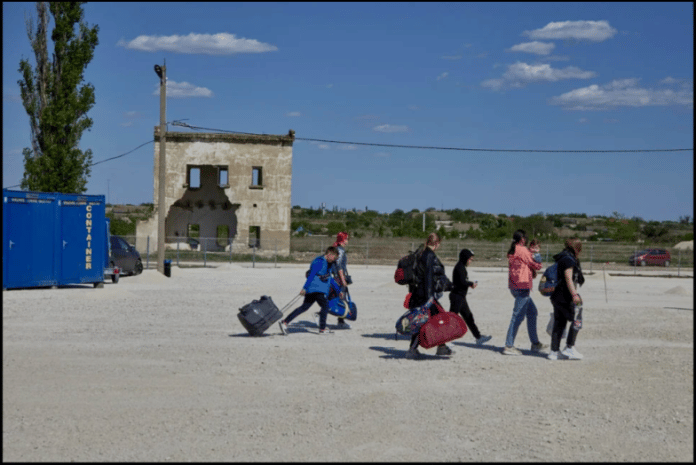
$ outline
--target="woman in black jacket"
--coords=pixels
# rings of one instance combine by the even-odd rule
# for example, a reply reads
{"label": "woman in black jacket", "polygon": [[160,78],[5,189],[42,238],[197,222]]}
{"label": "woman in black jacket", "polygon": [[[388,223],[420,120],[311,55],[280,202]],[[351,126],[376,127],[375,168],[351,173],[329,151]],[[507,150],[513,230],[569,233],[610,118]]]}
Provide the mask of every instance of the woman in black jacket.
{"label": "woman in black jacket", "polygon": [[[440,236],[436,233],[431,233],[426,240],[424,249],[418,258],[416,269],[417,285],[408,287],[411,294],[409,305],[411,309],[428,304],[432,316],[443,310],[437,300],[444,291],[448,291],[451,285],[445,274],[444,267],[435,253],[441,242]],[[412,338],[409,350],[406,355],[407,358],[418,358],[421,353],[417,350],[419,343],[417,332]],[[455,352],[443,344],[437,347],[436,355],[451,355]]]}
{"label": "woman in black jacket", "polygon": [[461,249],[459,256],[459,260],[454,269],[452,282],[453,284],[453,289],[449,295],[450,301],[450,311],[461,315],[476,340],[476,345],[481,345],[493,338],[490,335],[482,336],[478,328],[475,323],[473,315],[467,303],[466,297],[469,287],[473,288],[477,288],[477,283],[468,280],[468,276],[467,267],[473,259],[474,253],[468,249]]}
{"label": "woman in black jacket", "polygon": [[[580,360],[583,356],[574,347],[578,331],[572,323],[575,318],[575,307],[582,305],[582,300],[577,291],[577,287],[582,285],[585,281],[580,265],[579,256],[582,250],[582,244],[578,237],[567,239],[563,251],[553,257],[557,263],[557,284],[550,298],[554,311],[554,322],[551,343],[551,350],[547,358],[551,360],[565,359]],[[568,322],[571,322],[567,338],[566,346],[563,351],[559,352],[562,335]]]}

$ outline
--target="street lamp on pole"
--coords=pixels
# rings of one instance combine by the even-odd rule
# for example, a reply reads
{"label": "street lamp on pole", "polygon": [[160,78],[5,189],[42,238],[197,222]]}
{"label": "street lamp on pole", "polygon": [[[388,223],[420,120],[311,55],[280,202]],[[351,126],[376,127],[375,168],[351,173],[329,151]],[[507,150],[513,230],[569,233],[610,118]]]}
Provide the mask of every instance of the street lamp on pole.
{"label": "street lamp on pole", "polygon": [[155,65],[154,69],[160,80],[160,125],[159,132],[160,140],[158,164],[159,165],[158,176],[158,224],[157,247],[157,270],[164,275],[165,223],[166,216],[165,205],[165,191],[166,161],[165,151],[166,135],[166,60],[162,67]]}

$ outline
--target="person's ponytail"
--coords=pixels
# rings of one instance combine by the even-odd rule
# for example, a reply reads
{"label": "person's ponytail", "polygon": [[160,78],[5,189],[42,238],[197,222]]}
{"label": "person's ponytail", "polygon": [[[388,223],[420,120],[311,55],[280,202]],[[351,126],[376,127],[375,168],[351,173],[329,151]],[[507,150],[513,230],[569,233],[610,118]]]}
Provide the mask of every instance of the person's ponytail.
{"label": "person's ponytail", "polygon": [[515,251],[515,246],[524,239],[526,238],[526,232],[521,229],[516,230],[513,235],[513,240],[510,248],[508,252],[508,255],[514,255]]}

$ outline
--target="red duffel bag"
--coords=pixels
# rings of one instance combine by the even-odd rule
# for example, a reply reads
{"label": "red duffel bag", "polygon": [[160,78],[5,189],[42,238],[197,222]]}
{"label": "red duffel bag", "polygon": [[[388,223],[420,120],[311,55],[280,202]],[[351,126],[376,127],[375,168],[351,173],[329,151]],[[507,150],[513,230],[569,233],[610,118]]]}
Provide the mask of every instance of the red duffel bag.
{"label": "red duffel bag", "polygon": [[419,343],[423,348],[428,349],[451,341],[460,338],[466,334],[467,330],[466,324],[459,314],[452,312],[442,312],[431,316],[427,322],[422,326],[419,332]]}

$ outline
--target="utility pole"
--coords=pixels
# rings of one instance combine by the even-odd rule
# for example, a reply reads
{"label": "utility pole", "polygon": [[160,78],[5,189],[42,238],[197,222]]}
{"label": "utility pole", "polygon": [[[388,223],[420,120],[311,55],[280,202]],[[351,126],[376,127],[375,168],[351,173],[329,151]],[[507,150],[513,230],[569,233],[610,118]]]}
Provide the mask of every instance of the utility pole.
{"label": "utility pole", "polygon": [[157,261],[157,271],[164,274],[165,244],[165,221],[166,217],[165,204],[165,187],[166,165],[166,154],[165,150],[166,138],[166,59],[163,66],[155,65],[155,71],[160,78],[160,126],[159,130],[160,140],[158,166],[159,164],[158,179],[158,219],[157,252],[158,256]]}

